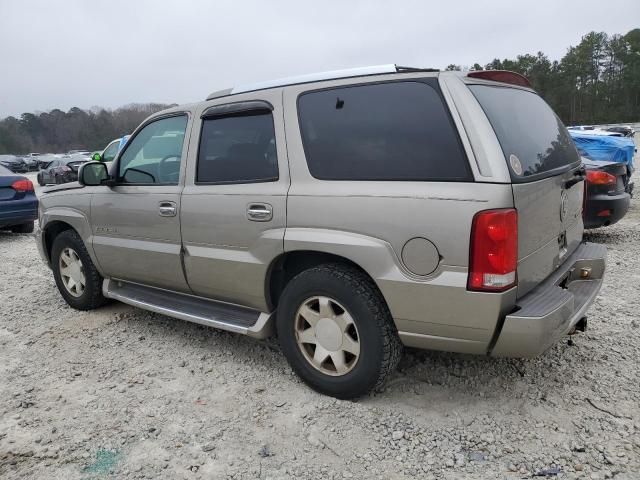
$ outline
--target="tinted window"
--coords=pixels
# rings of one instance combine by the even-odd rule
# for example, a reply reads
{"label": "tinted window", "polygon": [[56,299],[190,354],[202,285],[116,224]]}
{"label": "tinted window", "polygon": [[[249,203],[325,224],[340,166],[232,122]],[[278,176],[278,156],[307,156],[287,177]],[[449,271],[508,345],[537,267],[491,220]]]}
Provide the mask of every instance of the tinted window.
{"label": "tinted window", "polygon": [[198,159],[196,181],[200,183],[244,183],[264,181],[274,181],[278,179],[277,156],[274,127],[271,112],[265,111],[257,111],[249,114],[223,117],[205,118],[203,122]]}
{"label": "tinted window", "polygon": [[473,85],[469,87],[484,110],[496,134],[508,163],[513,181],[526,181],[529,177],[545,173],[581,161],[576,148],[566,128],[548,105],[537,94],[527,91],[513,88]]}
{"label": "tinted window", "polygon": [[118,165],[118,182],[123,183],[164,184],[178,184],[181,158],[187,121],[186,115],[158,119],[145,126],[133,139],[127,146],[120,158]]}
{"label": "tinted window", "polygon": [[298,106],[303,140],[310,172],[316,178],[330,180],[395,180],[418,181],[471,180],[467,161],[451,120],[439,94],[434,88],[424,83],[414,82],[402,82],[341,88],[303,94],[299,99]]}

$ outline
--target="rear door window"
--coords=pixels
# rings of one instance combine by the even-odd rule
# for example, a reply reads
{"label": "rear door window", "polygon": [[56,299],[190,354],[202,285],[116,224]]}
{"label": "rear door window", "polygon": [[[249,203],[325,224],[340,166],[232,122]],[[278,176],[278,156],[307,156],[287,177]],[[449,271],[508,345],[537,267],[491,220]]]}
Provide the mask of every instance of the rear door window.
{"label": "rear door window", "polygon": [[472,177],[466,156],[451,118],[439,92],[428,83],[412,81],[362,85],[310,92],[300,96],[298,102],[299,118],[305,152],[310,173],[316,178],[326,180],[382,180],[419,181],[471,181]]}
{"label": "rear door window", "polygon": [[567,170],[570,166],[580,162],[579,154],[565,126],[543,99],[533,92],[509,87],[498,87],[482,85],[469,85],[470,89],[480,104],[488,118],[497,136],[508,164],[513,182],[524,182],[537,179]]}
{"label": "rear door window", "polygon": [[197,166],[196,183],[207,184],[246,183],[278,181],[278,165],[274,125],[271,110],[258,110],[235,115],[203,119]]}

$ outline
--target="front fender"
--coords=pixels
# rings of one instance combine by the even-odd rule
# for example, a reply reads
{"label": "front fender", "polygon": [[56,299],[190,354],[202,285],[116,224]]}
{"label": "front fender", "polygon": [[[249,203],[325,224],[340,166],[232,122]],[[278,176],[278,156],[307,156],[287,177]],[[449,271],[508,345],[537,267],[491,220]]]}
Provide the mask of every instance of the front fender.
{"label": "front fender", "polygon": [[40,232],[36,237],[40,243],[39,248],[42,251],[46,261],[50,264],[49,251],[47,247],[47,233],[48,229],[65,224],[74,229],[80,236],[84,243],[93,263],[102,275],[102,272],[92,247],[92,231],[90,222],[87,214],[83,211],[79,209],[71,207],[54,206],[43,210],[40,220]]}

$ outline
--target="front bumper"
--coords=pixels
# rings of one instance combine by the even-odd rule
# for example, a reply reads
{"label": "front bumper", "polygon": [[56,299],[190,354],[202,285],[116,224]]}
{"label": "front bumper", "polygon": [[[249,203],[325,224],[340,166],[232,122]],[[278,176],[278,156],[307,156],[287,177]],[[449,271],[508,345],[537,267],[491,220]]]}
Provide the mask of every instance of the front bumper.
{"label": "front bumper", "polygon": [[44,235],[42,229],[38,226],[35,232],[35,236],[37,248],[39,254],[44,263],[48,266],[50,266],[49,259],[45,249],[44,242]]}
{"label": "front bumper", "polygon": [[[606,248],[602,245],[584,242],[553,274],[529,293],[517,301],[517,310],[506,316],[495,345],[491,351],[491,356],[508,357],[533,357],[542,353],[570,331],[584,315],[601,288],[605,269]],[[581,276],[588,271],[588,279]]]}
{"label": "front bumper", "polygon": [[596,228],[613,224],[617,222],[625,216],[628,210],[630,202],[630,194],[625,192],[617,195],[600,194],[587,197],[584,213],[584,224],[585,228]]}

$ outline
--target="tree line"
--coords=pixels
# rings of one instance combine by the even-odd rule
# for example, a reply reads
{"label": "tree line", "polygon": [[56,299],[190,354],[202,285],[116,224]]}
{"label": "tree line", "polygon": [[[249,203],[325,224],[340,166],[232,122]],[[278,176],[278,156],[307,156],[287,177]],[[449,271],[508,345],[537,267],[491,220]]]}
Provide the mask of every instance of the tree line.
{"label": "tree line", "polygon": [[[583,36],[578,46],[571,46],[560,60],[551,60],[543,53],[518,55],[515,59],[495,59],[483,66],[477,63],[470,67],[451,64],[446,70],[509,70],[524,74],[567,125],[636,122],[640,121],[640,29],[634,29],[624,35],[609,35],[603,32],[591,32]],[[66,112],[57,109],[37,114],[23,113],[20,118],[8,117],[0,121],[0,153],[63,152],[73,149],[98,150],[113,139],[129,133],[147,116],[169,106],[161,104],[133,104],[113,110],[96,108],[88,111],[75,107]]]}
{"label": "tree line", "polygon": [[174,105],[150,103],[148,104],[132,104],[113,110],[101,108],[94,108],[88,111],[73,106],[67,113],[58,109],[37,114],[23,113],[19,119],[11,116],[0,121],[0,154],[5,153],[22,154],[31,152],[46,153],[61,153],[74,149],[79,150],[84,149],[92,151],[104,148],[111,140],[130,133],[149,115]]}
{"label": "tree line", "polygon": [[508,70],[520,73],[527,77],[532,85],[551,106],[566,125],[640,122],[640,29],[634,29],[624,35],[609,35],[603,32],[591,32],[581,38],[581,42],[576,46],[571,46],[561,60],[552,61],[543,53],[519,55],[514,59],[496,59],[483,66],[477,63],[470,67],[463,67],[454,64],[448,65],[447,70]]}

